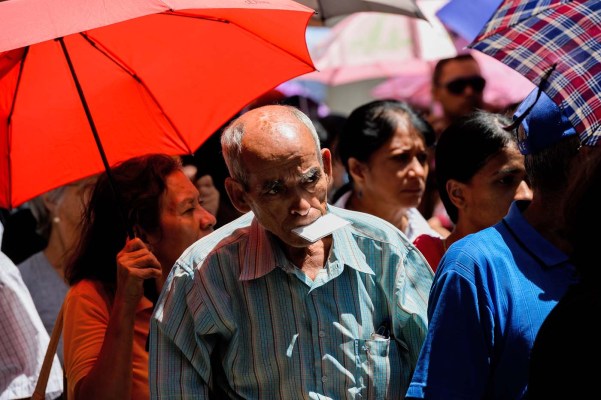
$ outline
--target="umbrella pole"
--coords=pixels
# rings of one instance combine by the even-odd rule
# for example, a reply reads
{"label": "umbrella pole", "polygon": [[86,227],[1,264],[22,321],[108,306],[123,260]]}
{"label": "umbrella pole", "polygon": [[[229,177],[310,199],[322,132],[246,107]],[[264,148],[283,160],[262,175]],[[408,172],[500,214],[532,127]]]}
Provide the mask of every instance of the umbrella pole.
{"label": "umbrella pole", "polygon": [[117,186],[114,180],[102,143],[99,136],[92,116],[87,102],[84,95],[83,90],[78,79],[69,54],[63,39],[62,37],[55,39],[59,41],[67,62],[87,118],[91,129],[105,169],[108,179],[118,203],[121,215],[126,228],[129,239],[133,239],[135,237],[132,226],[128,223]]}
{"label": "umbrella pole", "polygon": [[[129,239],[133,239],[135,237],[132,226],[128,222],[119,191],[115,182],[102,144],[82,89],[63,39],[62,37],[57,39],[60,43],[67,62],[85,112],[105,168],[106,173],[119,207],[120,213],[123,221],[126,227],[127,234]],[[159,294],[156,287],[156,279],[148,279],[144,281],[144,294],[153,304],[153,309],[156,304]]]}

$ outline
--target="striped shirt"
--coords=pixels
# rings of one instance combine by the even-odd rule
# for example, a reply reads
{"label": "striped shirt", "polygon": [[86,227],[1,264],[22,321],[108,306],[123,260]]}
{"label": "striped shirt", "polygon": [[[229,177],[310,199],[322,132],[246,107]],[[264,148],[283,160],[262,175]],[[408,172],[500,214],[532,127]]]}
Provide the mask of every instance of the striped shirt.
{"label": "striped shirt", "polygon": [[[38,314],[30,294],[16,266],[5,254],[0,252],[0,400],[28,398],[33,394],[44,359],[50,339]],[[45,400],[53,399],[59,397],[63,391],[63,372],[56,354],[53,360],[46,388]]]}
{"label": "striped shirt", "polygon": [[197,242],[183,253],[168,278],[151,321],[150,344],[150,389],[152,398],[208,398],[211,387],[222,398],[271,399],[402,399],[407,388],[427,329],[427,298],[434,274],[423,257],[399,230],[377,217],[329,206],[329,210],[352,223],[333,232],[333,243],[324,271],[312,281],[288,260],[272,235],[264,230],[251,213],[246,214]]}

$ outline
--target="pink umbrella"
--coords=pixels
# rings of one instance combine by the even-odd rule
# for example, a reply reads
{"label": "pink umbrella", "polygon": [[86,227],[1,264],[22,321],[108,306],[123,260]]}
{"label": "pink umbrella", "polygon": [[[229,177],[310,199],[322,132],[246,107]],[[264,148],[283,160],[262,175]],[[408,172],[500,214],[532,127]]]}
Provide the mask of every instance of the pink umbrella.
{"label": "pink umbrella", "polygon": [[[493,58],[476,51],[471,52],[481,66],[482,74],[487,81],[484,93],[484,101],[496,108],[503,108],[519,102],[524,99],[534,86],[530,81],[509,67]],[[423,71],[419,73],[411,73],[399,75],[389,79],[378,85],[371,92],[372,96],[377,99],[390,98],[406,101],[420,108],[429,110],[432,106],[431,87],[431,71]]]}
{"label": "pink umbrella", "polygon": [[345,18],[333,27],[327,37],[310,52],[317,71],[303,76],[302,79],[315,80],[334,86],[361,80],[391,77],[400,74],[418,74],[431,70],[429,61],[452,56],[456,54],[455,46],[447,31],[434,14],[446,0],[426,0],[417,3],[429,21],[421,20],[400,15],[380,13],[357,13]]}

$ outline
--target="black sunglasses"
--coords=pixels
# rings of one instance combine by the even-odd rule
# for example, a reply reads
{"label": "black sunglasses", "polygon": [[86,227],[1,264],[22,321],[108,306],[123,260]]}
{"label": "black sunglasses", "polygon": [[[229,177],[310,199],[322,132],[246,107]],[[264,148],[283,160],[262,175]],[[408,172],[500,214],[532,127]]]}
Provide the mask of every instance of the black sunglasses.
{"label": "black sunglasses", "polygon": [[471,86],[472,89],[476,92],[481,93],[486,85],[486,81],[483,77],[479,76],[471,76],[469,77],[461,78],[451,81],[444,85],[449,92],[457,95],[463,93],[467,86]]}

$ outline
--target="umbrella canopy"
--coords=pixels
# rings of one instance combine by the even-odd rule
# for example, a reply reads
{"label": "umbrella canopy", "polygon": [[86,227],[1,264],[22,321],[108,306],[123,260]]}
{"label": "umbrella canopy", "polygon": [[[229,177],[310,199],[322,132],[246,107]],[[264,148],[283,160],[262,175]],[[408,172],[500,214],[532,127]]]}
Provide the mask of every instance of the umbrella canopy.
{"label": "umbrella canopy", "polygon": [[297,0],[298,2],[307,6],[317,11],[312,19],[322,24],[332,26],[338,22],[344,17],[357,12],[375,12],[399,14],[414,18],[425,19],[424,15],[414,0]]}
{"label": "umbrella canopy", "polygon": [[[484,78],[487,82],[483,95],[485,102],[498,110],[520,102],[530,93],[534,86],[529,80],[504,64],[497,60],[480,52],[472,51],[471,53],[479,64]],[[431,110],[433,104],[431,89],[432,80],[430,71],[419,74],[413,74],[401,75],[390,78],[376,86],[372,92],[372,96],[377,99],[390,98],[406,101],[421,109]]]}
{"label": "umbrella canopy", "polygon": [[[191,154],[210,136],[254,98],[287,80],[314,70],[305,42],[305,30],[313,13],[311,9],[289,0],[267,0],[259,2],[240,0],[171,0],[168,4],[155,0],[125,0],[114,2],[99,0],[59,0],[49,3],[43,0],[0,1],[0,57],[0,207],[12,208],[46,191],[70,182],[102,171],[107,166],[138,155],[158,152],[176,155]],[[99,145],[92,132],[96,133],[106,154],[106,164],[99,155]]]}
{"label": "umbrella canopy", "polygon": [[504,0],[478,36],[470,46],[503,62],[523,75],[536,84],[565,111],[584,144],[593,146],[599,141],[601,121],[601,2],[597,0],[520,0]]}
{"label": "umbrella canopy", "polygon": [[331,29],[328,36],[317,45],[312,53],[313,59],[318,71],[305,75],[303,79],[316,80],[331,86],[341,85],[362,80],[391,77],[400,74],[422,73],[424,71],[432,71],[429,61],[453,56],[457,54],[454,43],[446,30],[433,14],[444,1],[429,0],[418,3],[427,16],[429,21],[420,20],[399,15],[380,13],[357,13],[345,18]]}
{"label": "umbrella canopy", "polygon": [[467,44],[471,43],[476,37],[490,18],[499,5],[501,0],[450,0],[436,12],[436,15],[446,28],[452,31],[464,39]]}

